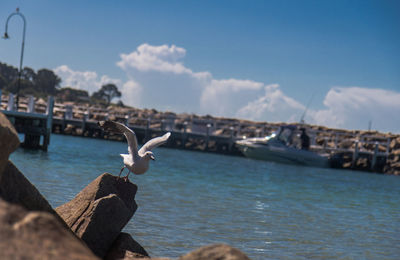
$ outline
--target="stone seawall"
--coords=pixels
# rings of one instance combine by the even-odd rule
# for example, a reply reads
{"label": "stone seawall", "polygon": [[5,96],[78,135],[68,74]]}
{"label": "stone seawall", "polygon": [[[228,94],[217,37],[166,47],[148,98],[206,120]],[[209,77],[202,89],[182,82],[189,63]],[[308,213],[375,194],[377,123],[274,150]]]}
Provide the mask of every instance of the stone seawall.
{"label": "stone seawall", "polygon": [[[118,121],[128,125],[136,131],[138,141],[142,143],[152,137],[159,135],[163,132],[170,131],[174,133],[165,146],[173,148],[243,156],[234,144],[234,140],[245,138],[267,136],[286,123],[279,123],[257,122],[228,118],[223,118],[208,116],[201,116],[185,114],[177,114],[170,112],[162,112],[151,109],[121,108],[109,107],[107,113],[74,113],[74,120],[82,120],[86,116],[86,124],[84,128],[80,122],[73,124],[64,123],[60,120],[55,120],[53,126],[54,133],[95,138],[101,138],[109,140],[125,141],[124,136],[105,133],[97,127],[96,121],[106,119]],[[400,135],[375,131],[352,130],[336,129],[321,126],[293,123],[299,127],[305,127],[311,138],[312,147],[318,152],[329,153],[335,159],[333,167],[382,173],[400,175]],[[376,163],[376,167],[372,167],[374,152],[386,155],[384,160],[380,157]],[[353,154],[357,144],[357,150],[364,152],[360,157],[353,161]],[[55,112],[55,115],[63,116],[62,112]],[[86,107],[90,110],[95,108]]]}

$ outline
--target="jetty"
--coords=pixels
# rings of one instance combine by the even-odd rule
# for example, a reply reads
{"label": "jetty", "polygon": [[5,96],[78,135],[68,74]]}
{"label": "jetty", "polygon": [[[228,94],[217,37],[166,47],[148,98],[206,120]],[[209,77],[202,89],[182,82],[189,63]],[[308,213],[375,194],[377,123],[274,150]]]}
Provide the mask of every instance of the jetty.
{"label": "jetty", "polygon": [[232,127],[230,135],[214,135],[215,126],[208,122],[200,120],[192,119],[181,123],[177,123],[175,118],[168,117],[164,118],[134,118],[135,123],[131,123],[130,117],[126,115],[111,115],[105,111],[98,113],[91,111],[85,111],[80,114],[78,109],[74,111],[72,106],[68,105],[63,108],[57,107],[57,115],[61,110],[62,116],[53,116],[53,132],[61,134],[67,134],[114,140],[124,139],[120,135],[115,136],[111,133],[105,133],[97,125],[98,121],[110,119],[124,124],[135,131],[139,143],[144,143],[154,137],[162,135],[167,132],[171,132],[171,136],[166,145],[168,147],[196,150],[239,155],[240,153],[234,145],[239,138],[235,135]]}
{"label": "jetty", "polygon": [[[177,114],[170,112],[159,112],[153,109],[119,108],[104,108],[83,104],[79,105],[71,102],[55,103],[53,97],[48,97],[47,102],[42,99],[36,100],[32,97],[22,98],[17,109],[12,95],[3,95],[0,109],[14,125],[18,132],[25,135],[22,146],[46,150],[50,142],[50,133],[124,141],[124,136],[103,132],[96,123],[101,120],[113,120],[123,123],[135,131],[139,143],[143,143],[156,136],[171,132],[171,136],[165,146],[174,148],[210,152],[232,155],[242,155],[235,145],[236,141],[248,137],[259,137],[269,135],[286,123],[276,123],[256,122],[226,118],[216,118],[209,116],[199,116],[191,114]],[[334,129],[318,126],[306,125],[307,132],[310,137],[311,144],[310,149],[319,153],[329,154],[332,162],[332,167],[367,170],[381,172],[390,153],[390,143],[396,137],[377,132],[359,131],[351,131],[340,129]]]}
{"label": "jetty", "polygon": [[24,135],[23,141],[21,143],[21,147],[38,148],[47,151],[50,141],[50,137],[52,129],[53,110],[54,104],[54,98],[50,96],[46,102],[48,103],[40,102],[35,105],[35,101],[33,96],[29,96],[28,98],[20,99],[19,104],[16,104],[13,93],[6,96],[2,96],[0,91],[0,98],[1,102],[0,111],[7,116],[9,120],[14,126],[17,132]]}

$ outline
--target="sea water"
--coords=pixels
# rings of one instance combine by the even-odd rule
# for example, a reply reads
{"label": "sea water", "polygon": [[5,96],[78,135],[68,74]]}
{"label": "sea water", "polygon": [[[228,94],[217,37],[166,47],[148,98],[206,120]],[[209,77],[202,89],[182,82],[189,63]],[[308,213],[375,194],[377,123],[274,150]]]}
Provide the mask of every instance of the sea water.
{"label": "sea water", "polygon": [[[253,259],[400,259],[400,177],[352,171],[314,168],[280,164],[237,157],[156,147],[154,151],[156,158],[145,175],[130,176],[130,180],[138,185],[136,200],[139,208],[124,230],[142,245],[151,256],[177,257],[203,245],[215,243],[226,243],[241,250]],[[54,208],[70,200],[84,187],[103,172],[118,174],[123,161],[119,154],[127,152],[127,143],[58,135],[52,135],[48,152],[19,149],[10,156],[15,164],[49,201]]]}

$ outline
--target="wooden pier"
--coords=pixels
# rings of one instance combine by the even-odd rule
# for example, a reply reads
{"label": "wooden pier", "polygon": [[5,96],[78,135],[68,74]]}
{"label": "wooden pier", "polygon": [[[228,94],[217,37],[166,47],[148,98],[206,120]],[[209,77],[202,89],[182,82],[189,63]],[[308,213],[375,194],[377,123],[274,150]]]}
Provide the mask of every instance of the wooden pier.
{"label": "wooden pier", "polygon": [[[26,103],[21,107],[17,107],[14,101],[14,96],[10,93],[8,97],[6,109],[0,109],[1,112],[7,116],[7,117],[14,126],[17,132],[23,134],[24,138],[21,146],[30,148],[47,150],[50,143],[50,138],[52,126],[54,99],[53,97],[49,97],[47,103],[45,113],[39,113],[35,111],[34,101],[34,97],[29,97],[26,105]],[[0,91],[0,101],[1,99],[1,89]]]}
{"label": "wooden pier", "polygon": [[[145,127],[141,126],[125,124],[135,132],[139,143],[144,143],[152,138],[162,135],[167,132],[171,132],[171,136],[165,146],[175,148],[221,153],[236,155],[240,155],[240,151],[234,146],[235,141],[239,139],[232,134],[231,136],[221,136],[213,135],[210,130],[211,126],[208,126],[206,133],[196,132],[189,132],[187,128],[179,129],[179,130],[173,127],[168,127],[162,123],[160,128],[150,128],[151,120],[147,118],[147,123]],[[84,117],[82,120],[69,118],[53,117],[53,131],[62,134],[70,134],[98,138],[105,138],[113,140],[119,140],[115,137],[112,134],[103,132],[104,131],[97,126],[97,120],[89,120]],[[73,134],[68,129],[72,128],[77,129]],[[122,137],[118,139],[123,139]]]}

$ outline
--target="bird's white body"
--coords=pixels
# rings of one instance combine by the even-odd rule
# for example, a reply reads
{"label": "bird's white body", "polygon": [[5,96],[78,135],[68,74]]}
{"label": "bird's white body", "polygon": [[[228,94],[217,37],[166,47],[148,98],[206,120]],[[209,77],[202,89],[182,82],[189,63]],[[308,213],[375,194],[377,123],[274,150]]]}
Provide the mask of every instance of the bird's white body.
{"label": "bird's white body", "polygon": [[[139,151],[138,148],[137,139],[135,133],[131,129],[124,125],[117,122],[111,121],[102,121],[98,124],[106,130],[116,131],[124,134],[128,142],[128,150],[129,154],[120,154],[123,158],[124,168],[122,168],[120,174],[126,166],[130,172],[138,175],[143,174],[148,170],[149,166],[149,159],[155,160],[154,154],[151,151],[152,149],[165,143],[168,139],[171,134],[170,131],[162,136],[154,138],[150,140],[142,146]],[[127,176],[128,178],[129,172]]]}
{"label": "bird's white body", "polygon": [[120,154],[123,158],[123,162],[126,167],[127,167],[129,171],[133,172],[133,173],[138,175],[143,174],[148,170],[149,166],[149,162],[151,158],[147,156],[142,157],[134,159],[132,154]]}

